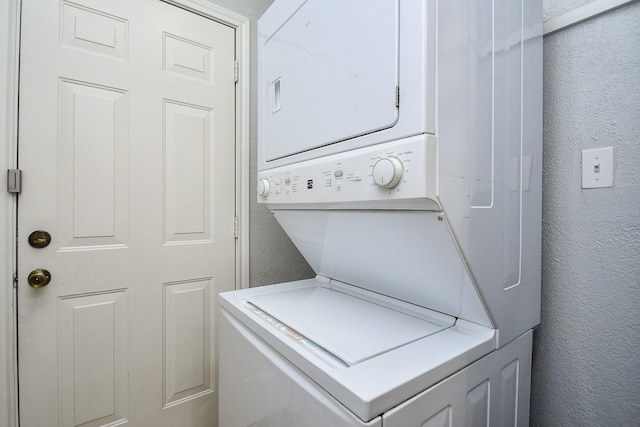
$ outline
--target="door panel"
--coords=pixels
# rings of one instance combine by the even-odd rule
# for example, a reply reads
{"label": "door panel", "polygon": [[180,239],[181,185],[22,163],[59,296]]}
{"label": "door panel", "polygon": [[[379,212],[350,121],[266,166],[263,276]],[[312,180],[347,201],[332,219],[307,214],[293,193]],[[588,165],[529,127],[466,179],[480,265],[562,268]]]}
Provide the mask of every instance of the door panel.
{"label": "door panel", "polygon": [[58,145],[59,181],[60,234],[59,239],[62,249],[117,246],[123,247],[126,243],[127,220],[126,201],[127,192],[126,183],[127,105],[128,95],[125,91],[98,86],[84,82],[60,80],[59,135]]}
{"label": "door panel", "polygon": [[212,154],[211,139],[213,116],[213,111],[206,108],[180,104],[165,100],[164,105],[165,127],[165,210],[166,214],[164,227],[166,231],[165,242],[180,242],[212,240],[211,225],[213,218],[211,214],[211,163],[202,159],[210,159]]}
{"label": "door panel", "polygon": [[[126,423],[136,426],[212,426],[217,420],[215,341],[215,294],[234,287],[235,261],[234,214],[235,140],[234,29],[156,0],[26,2],[22,7],[19,160],[25,179],[19,202],[19,332],[19,373],[21,426],[94,426]],[[51,271],[51,283],[37,290],[27,285],[26,277],[37,267]],[[29,247],[26,236],[38,228],[51,232],[52,243],[42,250]]]}
{"label": "door panel", "polygon": [[211,337],[212,320],[211,316],[214,303],[212,289],[214,288],[211,277],[207,279],[165,284],[164,317],[164,353],[165,357],[164,370],[164,406],[171,406],[185,399],[213,389],[213,360]]}
{"label": "door panel", "polygon": [[62,415],[62,425],[80,425],[90,422],[101,425],[126,419],[127,395],[127,363],[126,323],[127,295],[124,290],[100,294],[73,296],[59,299],[58,306],[60,332],[58,341],[60,360],[61,399],[63,411]]}

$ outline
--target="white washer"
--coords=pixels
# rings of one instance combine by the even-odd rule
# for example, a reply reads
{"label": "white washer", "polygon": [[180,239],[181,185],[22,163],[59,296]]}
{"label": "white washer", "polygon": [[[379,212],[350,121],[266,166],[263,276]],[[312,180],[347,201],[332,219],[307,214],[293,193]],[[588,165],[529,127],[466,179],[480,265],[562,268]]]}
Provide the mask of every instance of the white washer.
{"label": "white washer", "polygon": [[373,426],[528,425],[532,328],[539,322],[540,284],[541,149],[541,6],[539,1],[487,0],[391,0],[372,2],[365,0],[276,0],[258,23],[258,202],[267,206],[317,274],[313,279],[220,294],[219,364],[220,426]]}
{"label": "white washer", "polygon": [[[395,426],[421,425],[426,421],[451,420],[457,425],[486,425],[489,414],[511,421],[511,425],[527,423],[527,416],[531,342],[530,332],[496,352],[494,331],[462,320],[381,297],[353,287],[319,278],[309,280],[249,289],[223,295],[220,334],[221,345],[219,353],[220,426]],[[431,402],[432,395],[440,395],[439,401]],[[435,390],[439,388],[447,391],[443,395]]]}

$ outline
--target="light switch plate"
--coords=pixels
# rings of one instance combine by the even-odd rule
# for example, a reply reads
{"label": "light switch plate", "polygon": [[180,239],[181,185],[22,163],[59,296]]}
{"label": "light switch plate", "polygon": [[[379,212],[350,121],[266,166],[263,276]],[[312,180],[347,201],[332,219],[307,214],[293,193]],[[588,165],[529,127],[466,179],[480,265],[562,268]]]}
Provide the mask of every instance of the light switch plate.
{"label": "light switch plate", "polygon": [[606,147],[604,148],[582,150],[582,189],[594,188],[613,187],[613,147]]}

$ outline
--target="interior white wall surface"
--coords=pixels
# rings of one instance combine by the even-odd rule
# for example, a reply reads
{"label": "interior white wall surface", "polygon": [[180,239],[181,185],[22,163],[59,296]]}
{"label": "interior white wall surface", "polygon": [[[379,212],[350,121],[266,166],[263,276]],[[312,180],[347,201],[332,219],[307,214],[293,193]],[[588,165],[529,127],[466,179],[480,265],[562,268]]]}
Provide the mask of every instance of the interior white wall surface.
{"label": "interior white wall surface", "polygon": [[593,2],[597,1],[599,0],[543,0],[543,21],[547,21],[569,12]]}
{"label": "interior white wall surface", "polygon": [[[640,1],[619,9],[547,37],[544,42],[544,127],[542,321],[535,335],[532,382],[531,426],[637,426],[640,416],[640,280]],[[614,147],[614,186],[610,188],[581,190],[581,149]]]}
{"label": "interior white wall surface", "polygon": [[250,264],[249,280],[250,286],[256,286],[302,279],[313,277],[315,274],[276,221],[270,211],[264,206],[257,204],[256,186],[257,178],[257,73],[256,46],[257,20],[271,4],[274,0],[208,0],[211,2],[249,18],[251,35],[250,48],[251,67],[250,98],[250,186],[249,202]]}

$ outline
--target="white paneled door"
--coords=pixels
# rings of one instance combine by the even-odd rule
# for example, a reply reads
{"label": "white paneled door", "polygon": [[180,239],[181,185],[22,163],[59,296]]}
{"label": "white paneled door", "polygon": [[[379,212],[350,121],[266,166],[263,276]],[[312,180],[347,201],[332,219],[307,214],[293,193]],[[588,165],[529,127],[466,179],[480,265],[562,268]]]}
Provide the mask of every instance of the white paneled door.
{"label": "white paneled door", "polygon": [[[216,294],[235,286],[235,146],[234,29],[157,0],[50,0],[23,2],[20,71],[19,165],[23,172],[23,191],[19,198],[18,263],[19,390],[21,427],[126,425],[141,426],[216,426],[217,412],[214,311]],[[39,229],[51,235],[49,246],[39,248],[47,239],[43,232],[29,241],[29,235]]]}

